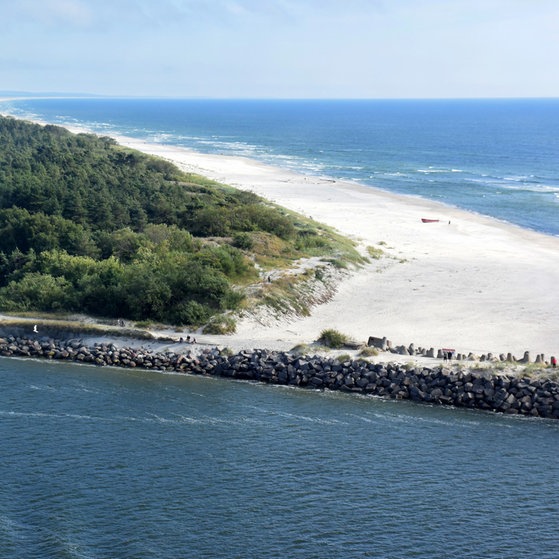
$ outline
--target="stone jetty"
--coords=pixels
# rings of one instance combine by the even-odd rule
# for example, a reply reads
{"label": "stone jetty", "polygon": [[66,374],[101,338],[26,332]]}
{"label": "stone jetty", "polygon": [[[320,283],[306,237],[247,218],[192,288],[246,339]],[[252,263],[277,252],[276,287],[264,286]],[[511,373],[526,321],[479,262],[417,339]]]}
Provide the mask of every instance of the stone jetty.
{"label": "stone jetty", "polygon": [[349,360],[340,362],[335,358],[318,356],[304,357],[289,353],[264,350],[245,351],[232,355],[215,348],[202,350],[198,353],[155,352],[144,348],[118,347],[112,343],[99,343],[89,347],[78,339],[62,340],[6,336],[0,339],[0,356],[23,357],[70,361],[95,365],[175,372],[261,382],[314,389],[333,390],[392,399],[477,409],[510,414],[559,419],[559,384],[551,380],[539,380],[508,375],[481,373],[438,366],[431,368],[390,363],[374,363],[363,360]]}

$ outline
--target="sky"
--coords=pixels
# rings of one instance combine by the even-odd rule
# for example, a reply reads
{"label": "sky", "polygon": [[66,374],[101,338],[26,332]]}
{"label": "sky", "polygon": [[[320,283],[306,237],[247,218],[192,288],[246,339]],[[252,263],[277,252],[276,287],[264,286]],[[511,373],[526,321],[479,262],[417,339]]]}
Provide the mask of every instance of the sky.
{"label": "sky", "polygon": [[0,0],[0,91],[76,93],[117,96],[240,98],[412,98],[559,97],[559,0]]}

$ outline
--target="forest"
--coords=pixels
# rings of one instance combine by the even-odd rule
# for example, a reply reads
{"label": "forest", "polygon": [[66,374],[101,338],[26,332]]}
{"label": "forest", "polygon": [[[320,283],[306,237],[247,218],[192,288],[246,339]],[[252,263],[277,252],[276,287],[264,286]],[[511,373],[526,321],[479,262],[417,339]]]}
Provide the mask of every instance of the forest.
{"label": "forest", "polygon": [[318,255],[354,258],[353,249],[328,229],[271,204],[249,192],[237,190],[196,175],[184,173],[167,161],[119,146],[113,139],[89,134],[74,134],[61,127],[36,124],[8,117],[0,117],[0,309],[7,312],[79,312],[101,317],[156,321],[179,325],[202,325],[216,314],[239,308],[244,299],[243,286],[257,280],[262,268],[306,256]]}

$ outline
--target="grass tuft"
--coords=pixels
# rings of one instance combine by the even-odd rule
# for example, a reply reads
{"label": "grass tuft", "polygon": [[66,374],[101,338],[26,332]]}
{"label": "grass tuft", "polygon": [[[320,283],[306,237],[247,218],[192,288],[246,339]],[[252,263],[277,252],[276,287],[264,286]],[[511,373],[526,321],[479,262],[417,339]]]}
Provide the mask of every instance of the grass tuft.
{"label": "grass tuft", "polygon": [[326,329],[321,332],[318,342],[328,347],[335,349],[339,349],[343,347],[350,341],[348,336],[334,329]]}
{"label": "grass tuft", "polygon": [[384,256],[384,252],[382,249],[372,246],[367,246],[366,249],[370,257],[377,260]]}
{"label": "grass tuft", "polygon": [[216,316],[204,327],[203,332],[204,334],[223,335],[227,335],[234,334],[236,330],[236,323],[234,319],[229,316],[219,315]]}

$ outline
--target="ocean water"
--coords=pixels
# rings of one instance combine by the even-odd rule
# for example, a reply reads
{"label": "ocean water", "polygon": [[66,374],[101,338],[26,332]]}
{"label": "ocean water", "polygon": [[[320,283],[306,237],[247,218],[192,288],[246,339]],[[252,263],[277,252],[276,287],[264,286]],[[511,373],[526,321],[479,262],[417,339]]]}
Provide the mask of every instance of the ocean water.
{"label": "ocean water", "polygon": [[519,100],[412,100],[294,101],[111,99],[47,99],[21,100],[0,103],[0,111],[18,116],[39,118],[53,123],[84,126],[100,133],[126,135],[151,141],[188,147],[202,152],[245,156],[306,173],[350,180],[395,192],[423,197],[479,213],[551,235],[559,235],[559,99]]}
{"label": "ocean water", "polygon": [[557,558],[559,547],[559,461],[559,422],[432,407],[348,395],[196,377],[0,358],[0,435],[2,441],[0,467],[0,556],[4,559],[80,558],[305,559],[447,559],[451,557],[483,559]]}

